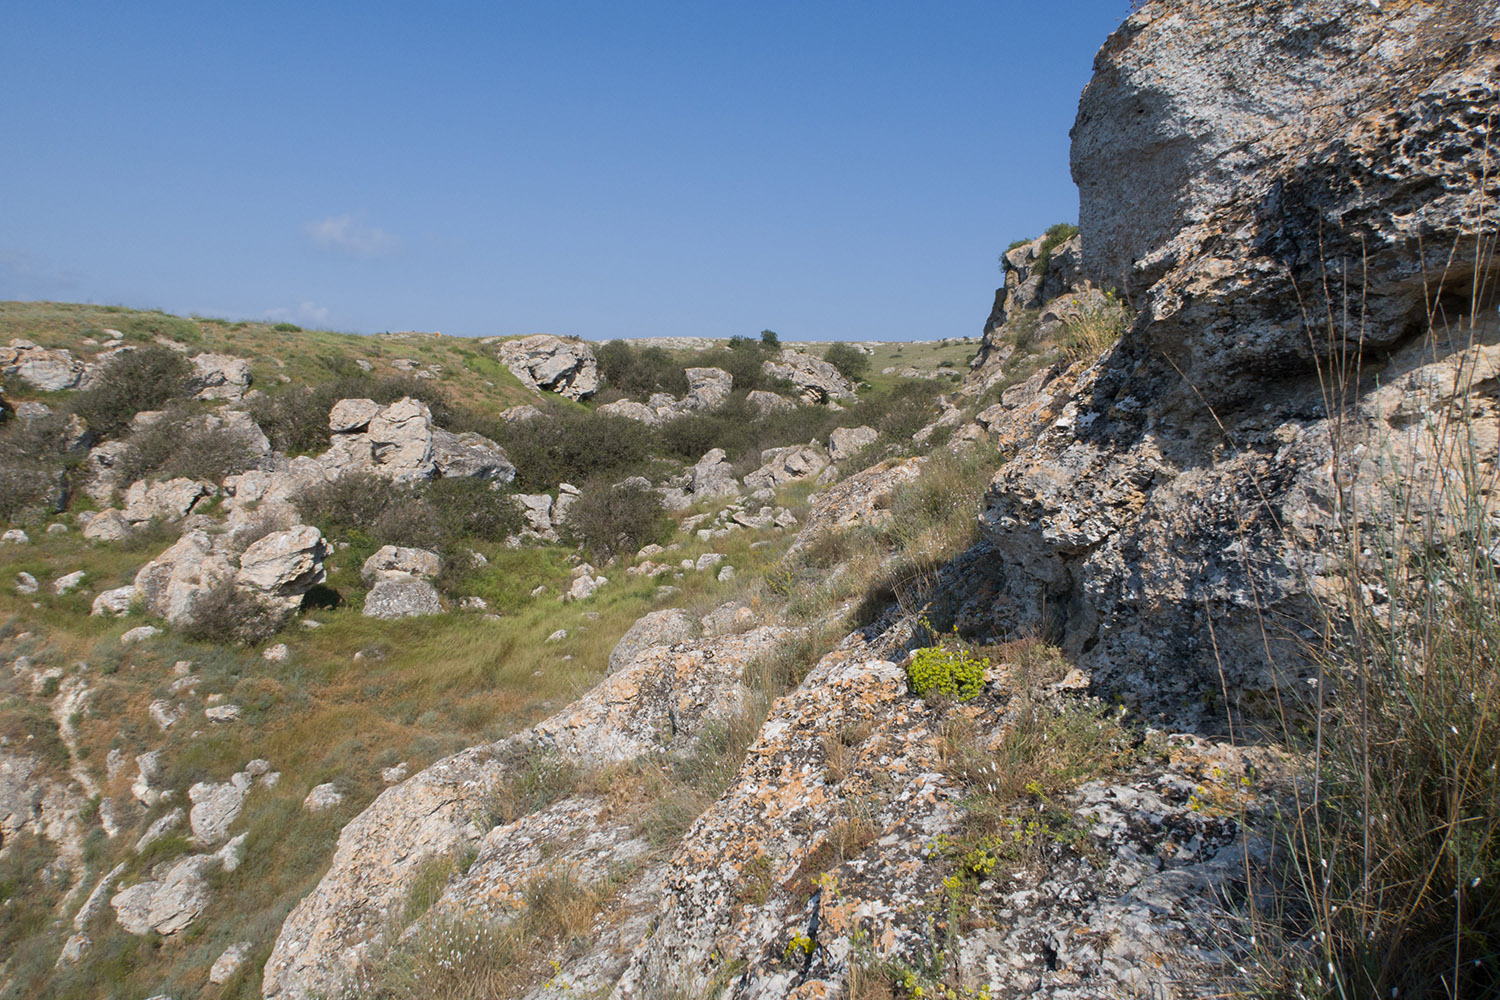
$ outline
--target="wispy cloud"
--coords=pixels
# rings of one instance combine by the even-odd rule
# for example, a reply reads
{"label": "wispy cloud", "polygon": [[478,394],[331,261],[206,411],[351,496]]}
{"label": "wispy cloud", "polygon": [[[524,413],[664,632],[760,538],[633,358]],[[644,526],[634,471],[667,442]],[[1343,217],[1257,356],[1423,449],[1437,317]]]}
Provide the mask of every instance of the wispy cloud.
{"label": "wispy cloud", "polygon": [[321,326],[327,323],[331,314],[328,308],[309,301],[304,301],[294,308],[279,308],[267,310],[264,314],[266,319],[279,322],[295,322],[300,325]]}
{"label": "wispy cloud", "polygon": [[400,239],[381,228],[364,224],[356,215],[351,213],[308,222],[304,227],[304,233],[314,246],[326,251],[352,256],[370,258],[392,254],[400,248]]}

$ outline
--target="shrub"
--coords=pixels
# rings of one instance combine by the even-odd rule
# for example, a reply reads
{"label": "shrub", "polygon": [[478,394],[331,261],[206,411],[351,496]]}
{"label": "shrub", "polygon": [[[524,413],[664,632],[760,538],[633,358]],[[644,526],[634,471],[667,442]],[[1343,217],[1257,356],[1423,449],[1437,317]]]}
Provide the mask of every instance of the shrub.
{"label": "shrub", "polygon": [[59,468],[21,462],[0,461],[0,519],[15,523],[39,520],[48,513],[57,509],[59,498],[63,496],[63,474]]}
{"label": "shrub", "polygon": [[503,488],[497,489],[491,481],[467,478],[435,479],[422,489],[422,497],[436,512],[446,534],[452,537],[469,536],[487,541],[501,541],[521,529],[522,515],[514,498]]}
{"label": "shrub", "polygon": [[393,499],[375,519],[370,531],[380,542],[400,546],[434,550],[442,546],[445,536],[443,519],[433,505],[426,500],[409,494]]}
{"label": "shrub", "polygon": [[1045,231],[1043,240],[1037,252],[1037,260],[1034,273],[1038,275],[1045,276],[1048,271],[1051,253],[1060,245],[1079,233],[1079,226],[1069,223],[1056,223]]}
{"label": "shrub", "polygon": [[647,483],[637,480],[610,485],[597,482],[585,488],[566,513],[564,528],[569,540],[582,545],[591,557],[599,561],[607,561],[619,554],[633,554],[646,544],[666,541],[671,526],[657,494]]}
{"label": "shrub", "polygon": [[766,386],[767,380],[761,367],[765,359],[760,342],[746,338],[732,338],[729,347],[703,353],[700,357],[700,365],[721,368],[733,377],[733,389],[746,392]]}
{"label": "shrub", "polygon": [[775,352],[780,350],[780,343],[778,334],[774,331],[769,329],[763,329],[760,334],[760,344],[763,350],[770,352]]}
{"label": "shrub", "polygon": [[963,701],[971,700],[983,691],[985,669],[990,661],[971,656],[967,651],[939,646],[918,649],[913,652],[906,668],[907,678],[912,691],[921,698],[936,694]]}
{"label": "shrub", "polygon": [[149,347],[116,355],[95,377],[92,385],[74,395],[71,409],[85,420],[90,430],[100,437],[116,437],[128,428],[131,420],[138,411],[159,409],[173,399],[186,395],[187,378],[193,367],[180,352],[163,347]]}
{"label": "shrub", "polygon": [[1060,343],[1069,361],[1094,361],[1118,341],[1129,322],[1130,316],[1129,310],[1113,292],[1106,293],[1102,301],[1088,306],[1064,319]]}
{"label": "shrub", "polygon": [[272,329],[277,332],[302,332],[302,328],[295,324],[288,322],[280,322],[273,325]]}
{"label": "shrub", "polygon": [[430,382],[405,375],[378,378],[361,372],[345,357],[326,357],[319,360],[337,377],[314,385],[290,386],[280,392],[257,397],[249,404],[249,412],[277,450],[292,454],[318,453],[328,448],[330,435],[328,415],[334,404],[343,399],[368,398],[384,406],[409,396],[427,405],[436,424],[445,428],[468,429],[463,423],[467,415],[453,408],[439,389]]}
{"label": "shrub", "polygon": [[334,530],[368,529],[381,515],[394,498],[396,487],[375,474],[364,472],[350,472],[330,482],[314,484],[299,491],[294,502],[298,510],[327,533]]}
{"label": "shrub", "polygon": [[264,603],[251,594],[238,590],[231,581],[225,581],[194,604],[191,619],[178,628],[187,637],[198,641],[229,645],[252,646],[264,641],[279,632],[286,618],[285,613]]}
{"label": "shrub", "polygon": [[225,477],[254,467],[259,459],[244,433],[230,428],[209,426],[205,417],[186,409],[177,409],[166,414],[130,438],[129,445],[117,463],[121,483],[130,483],[154,474],[164,478],[182,477],[218,482]]}
{"label": "shrub", "polygon": [[846,378],[853,382],[861,381],[869,371],[869,358],[856,348],[846,343],[836,342],[827,349],[823,359],[835,367]]}
{"label": "shrub", "polygon": [[670,354],[661,348],[653,346],[638,350],[623,341],[614,340],[595,350],[601,376],[606,383],[626,395],[643,399],[656,392],[664,392],[676,396],[685,395],[688,387],[683,366],[674,361]]}
{"label": "shrub", "polygon": [[628,474],[643,464],[652,449],[652,432],[642,424],[622,417],[585,411],[572,411],[493,427],[495,438],[504,448],[517,469],[516,486],[523,491],[538,492],[554,488],[561,482],[579,483],[592,478],[609,478]]}

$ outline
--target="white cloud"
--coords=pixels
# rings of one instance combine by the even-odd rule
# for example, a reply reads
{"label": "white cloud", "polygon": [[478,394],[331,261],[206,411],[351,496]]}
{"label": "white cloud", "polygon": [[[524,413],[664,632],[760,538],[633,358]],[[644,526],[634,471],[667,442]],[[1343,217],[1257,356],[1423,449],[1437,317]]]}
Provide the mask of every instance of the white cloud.
{"label": "white cloud", "polygon": [[304,233],[316,247],[323,250],[353,256],[369,258],[391,254],[400,248],[400,239],[378,227],[365,225],[353,213],[336,216],[332,216],[307,223],[304,227]]}
{"label": "white cloud", "polygon": [[279,322],[295,322],[300,325],[317,326],[326,325],[331,314],[328,308],[309,301],[304,301],[295,308],[279,308],[268,310],[263,314],[267,320]]}

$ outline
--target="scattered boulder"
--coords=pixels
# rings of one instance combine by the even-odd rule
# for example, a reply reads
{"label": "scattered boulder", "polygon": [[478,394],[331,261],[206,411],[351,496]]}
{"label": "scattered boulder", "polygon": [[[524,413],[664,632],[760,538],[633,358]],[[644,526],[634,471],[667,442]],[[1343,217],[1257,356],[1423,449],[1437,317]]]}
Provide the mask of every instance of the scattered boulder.
{"label": "scattered boulder", "polygon": [[117,617],[128,613],[139,593],[133,584],[101,592],[94,600],[91,609],[91,615],[96,616],[108,615]]}
{"label": "scattered boulder", "polygon": [[71,572],[60,577],[53,582],[52,587],[54,593],[60,596],[66,595],[81,585],[86,575],[84,571],[80,570]]}
{"label": "scattered boulder", "polygon": [[17,572],[15,584],[15,589],[18,594],[25,595],[35,594],[39,588],[39,583],[33,575],[25,571]]}
{"label": "scattered boulder", "polygon": [[192,806],[189,813],[189,822],[195,839],[199,844],[207,846],[217,844],[225,839],[229,827],[240,815],[247,794],[252,784],[252,776],[243,771],[232,775],[227,782],[197,782],[189,788],[188,795]]}
{"label": "scattered boulder", "polygon": [[754,406],[762,417],[779,412],[789,412],[796,409],[796,403],[776,393],[764,390],[753,390],[746,395],[747,402]]}
{"label": "scattered boulder", "polygon": [[922,456],[900,460],[888,460],[854,474],[820,493],[811,505],[806,521],[793,544],[792,551],[805,547],[817,536],[828,531],[841,531],[856,525],[880,526],[891,518],[890,505],[896,490],[919,476],[926,459]]}
{"label": "scattered boulder", "polygon": [[245,359],[218,354],[204,353],[190,359],[193,369],[188,378],[188,387],[197,399],[238,401],[243,397],[252,382],[249,362]]}
{"label": "scattered boulder", "polygon": [[121,927],[131,934],[142,935],[154,932],[167,937],[184,930],[202,913],[210,901],[210,892],[205,876],[208,870],[222,864],[214,855],[194,855],[160,865],[152,870],[151,877],[119,892],[110,901]]}
{"label": "scattered boulder", "polygon": [[650,406],[639,402],[626,399],[621,399],[598,407],[598,413],[622,417],[638,421],[651,426],[660,423],[662,419],[657,410]]}
{"label": "scattered boulder", "polygon": [[25,339],[12,339],[7,348],[0,348],[0,375],[17,378],[33,388],[43,391],[59,391],[77,388],[85,378],[85,366],[66,349],[49,350]]}
{"label": "scattered boulder", "polygon": [[443,610],[440,598],[432,584],[425,580],[410,577],[379,580],[366,596],[362,612],[363,616],[384,619],[393,619],[440,614]]}
{"label": "scattered boulder", "polygon": [[26,532],[20,529],[9,529],[0,535],[0,544],[29,544],[30,540]]}
{"label": "scattered boulder", "polygon": [[128,630],[120,636],[120,645],[127,646],[134,645],[148,640],[160,634],[162,629],[148,625],[143,625]]}
{"label": "scattered boulder", "polygon": [[289,611],[297,607],[306,593],[326,578],[323,561],[332,551],[318,529],[307,525],[297,525],[290,529],[269,534],[252,544],[240,557],[240,567],[234,578],[239,589],[252,593],[264,603]]}
{"label": "scattered boulder", "polygon": [[375,552],[363,564],[361,574],[366,581],[372,581],[397,578],[403,579],[417,577],[429,579],[436,577],[440,570],[440,558],[437,553],[422,549],[386,545]]}
{"label": "scattered boulder", "polygon": [[318,785],[311,789],[303,802],[303,806],[310,812],[316,814],[336,807],[343,802],[343,796],[332,782]]}
{"label": "scattered boulder", "polygon": [[248,941],[240,941],[229,946],[215,961],[210,969],[208,977],[209,982],[216,985],[223,985],[238,971],[250,954],[252,943]]}
{"label": "scattered boulder", "polygon": [[386,407],[370,421],[366,433],[373,451],[373,457],[377,470],[397,481],[429,478],[432,473],[433,426],[430,412],[425,403],[406,397]]}
{"label": "scattered boulder", "polygon": [[177,521],[187,516],[205,499],[217,495],[218,490],[213,484],[185,478],[175,478],[170,480],[155,482],[138,481],[130,486],[125,493],[124,519],[133,524],[145,522],[155,518],[167,521]]}
{"label": "scattered boulder", "polygon": [[774,489],[794,480],[810,478],[819,474],[829,466],[828,458],[819,446],[810,444],[806,445],[768,449],[762,453],[762,466],[744,477],[745,487],[754,490],[765,488]]}
{"label": "scattered boulder", "polygon": [[136,853],[142,853],[150,844],[178,828],[186,818],[186,811],[180,807],[176,807],[150,824],[145,832],[138,840],[135,846]]}
{"label": "scattered boulder", "polygon": [[762,369],[770,377],[790,381],[796,388],[803,401],[814,405],[827,404],[836,400],[855,397],[854,386],[832,365],[825,361],[787,348],[775,359],[769,359],[763,362]]}
{"label": "scattered boulder", "polygon": [[371,421],[383,408],[373,400],[366,398],[340,399],[330,410],[329,425],[332,432],[336,434],[347,434],[365,431]]}
{"label": "scattered boulder", "polygon": [[205,708],[204,713],[205,718],[212,722],[219,723],[226,723],[239,721],[242,713],[240,706],[232,703],[226,703]]}
{"label": "scattered boulder", "polygon": [[574,400],[582,399],[595,393],[600,386],[595,356],[587,344],[579,340],[540,334],[503,342],[500,346],[499,358],[521,382],[532,389],[554,392]]}
{"label": "scattered boulder", "polygon": [[832,431],[828,440],[828,451],[831,461],[842,463],[878,440],[878,431],[867,425],[853,428],[837,428]]}
{"label": "scattered boulder", "polygon": [[685,368],[689,390],[675,409],[686,411],[709,411],[717,409],[728,401],[732,388],[733,379],[730,373],[719,368],[705,367]]}
{"label": "scattered boulder", "polygon": [[263,660],[270,662],[284,662],[289,658],[290,652],[289,647],[284,643],[276,643],[266,648],[262,653]]}
{"label": "scattered boulder", "polygon": [[458,434],[436,428],[432,432],[431,458],[438,476],[452,478],[458,477],[488,479],[508,483],[514,480],[517,471],[501,447],[493,441],[475,432],[465,432]]}
{"label": "scattered boulder", "polygon": [[524,404],[508,408],[499,414],[502,419],[509,423],[533,419],[543,415],[542,411],[534,405]]}
{"label": "scattered boulder", "polygon": [[119,541],[128,537],[131,529],[130,523],[122,512],[116,509],[111,508],[89,515],[83,526],[83,538],[92,541]]}
{"label": "scattered boulder", "polygon": [[174,545],[139,570],[133,582],[149,613],[175,624],[190,620],[196,603],[217,586],[233,578],[234,573],[227,555],[215,549],[214,541],[204,530],[187,531]]}

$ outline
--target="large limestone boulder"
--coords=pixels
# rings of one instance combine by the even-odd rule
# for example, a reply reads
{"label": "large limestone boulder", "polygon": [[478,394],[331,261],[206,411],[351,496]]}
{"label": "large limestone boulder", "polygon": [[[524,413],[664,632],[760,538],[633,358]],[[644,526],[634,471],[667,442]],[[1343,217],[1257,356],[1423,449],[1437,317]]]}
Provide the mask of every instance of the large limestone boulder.
{"label": "large limestone boulder", "polygon": [[530,388],[557,393],[571,399],[582,399],[595,393],[599,387],[597,362],[591,349],[584,341],[540,334],[504,342],[500,346],[499,358],[519,380]]}
{"label": "large limestone boulder", "polygon": [[196,603],[216,587],[234,578],[235,573],[227,553],[216,550],[213,538],[203,530],[187,531],[174,545],[139,570],[133,582],[149,613],[175,624],[191,620]]}
{"label": "large limestone boulder", "polygon": [[371,420],[381,411],[382,407],[373,400],[366,398],[342,399],[333,405],[330,411],[329,423],[331,431],[338,434],[354,433],[366,430]]}
{"label": "large limestone boulder", "polygon": [[216,845],[226,839],[229,828],[242,812],[245,799],[252,786],[252,779],[248,772],[238,772],[225,782],[197,782],[189,788],[188,795],[192,806],[189,812],[189,822],[196,842],[204,846]]}
{"label": "large limestone boulder", "polygon": [[223,863],[214,855],[193,855],[160,865],[153,869],[150,877],[120,891],[110,899],[121,927],[131,934],[144,935],[154,932],[167,937],[181,932],[200,916],[212,899],[206,874]]}
{"label": "large limestone boulder", "polygon": [[432,434],[432,447],[431,456],[437,476],[490,479],[505,483],[513,482],[517,471],[501,447],[493,441],[475,432],[454,433],[434,427]]}
{"label": "large limestone boulder", "polygon": [[852,428],[836,428],[830,434],[827,447],[830,459],[835,462],[844,462],[878,440],[878,432],[873,428],[866,425]]}
{"label": "large limestone boulder", "polygon": [[394,619],[441,614],[443,610],[440,598],[435,588],[426,580],[404,575],[379,580],[366,596],[362,612],[363,616],[381,619]]}
{"label": "large limestone boulder", "polygon": [[681,409],[705,411],[719,408],[728,400],[732,389],[733,378],[731,374],[721,369],[709,367],[685,368],[689,391],[679,404]]}
{"label": "large limestone boulder", "polygon": [[129,536],[131,528],[131,524],[122,512],[116,509],[110,508],[87,515],[86,521],[81,513],[79,519],[83,526],[82,532],[85,539],[92,541],[119,541]]}
{"label": "large limestone boulder", "polygon": [[428,406],[407,396],[386,407],[369,422],[367,433],[377,471],[397,481],[429,478],[434,470],[432,456],[434,428]]}
{"label": "large limestone boulder", "polygon": [[878,527],[888,523],[891,517],[891,502],[899,487],[918,478],[927,458],[920,456],[901,460],[889,460],[861,471],[821,491],[811,507],[806,520],[792,546],[793,550],[804,547],[820,534],[831,531],[842,531],[857,525]]}
{"label": "large limestone boulder", "polygon": [[109,504],[119,483],[120,477],[117,464],[129,447],[125,441],[116,440],[102,443],[90,449],[86,463],[88,482],[85,488],[85,493],[101,506]]}
{"label": "large limestone boulder", "polygon": [[622,417],[653,426],[661,422],[662,418],[657,409],[645,404],[633,400],[621,399],[598,407],[598,413]]}
{"label": "large limestone boulder", "polygon": [[764,390],[753,390],[748,393],[746,398],[749,403],[756,408],[761,417],[780,412],[790,412],[796,409],[796,403],[776,393]]}
{"label": "large limestone boulder", "polygon": [[297,525],[289,529],[270,533],[253,543],[241,554],[234,584],[240,589],[253,593],[263,601],[275,604],[289,610],[296,607],[306,593],[326,578],[323,562],[332,551],[318,529],[307,525]]}
{"label": "large limestone boulder", "polygon": [[740,488],[724,450],[716,447],[706,453],[687,472],[687,492],[695,499],[740,495]]}
{"label": "large limestone boulder", "polygon": [[852,398],[855,394],[853,385],[832,365],[825,361],[789,348],[782,351],[778,358],[765,360],[762,365],[763,372],[771,377],[790,381],[796,388],[800,397],[809,404],[825,404],[838,399]]}
{"label": "large limestone boulder", "polygon": [[792,481],[816,476],[829,466],[828,456],[819,446],[807,445],[768,449],[762,453],[763,465],[743,478],[746,488],[753,490],[768,488],[773,489]]}
{"label": "large limestone boulder", "polygon": [[218,354],[204,353],[190,359],[193,369],[188,378],[188,387],[197,399],[237,401],[243,397],[252,382],[249,362],[245,359]]}
{"label": "large limestone boulder", "polygon": [[124,519],[134,524],[157,518],[167,521],[177,521],[187,516],[203,502],[218,494],[218,489],[212,483],[196,481],[187,477],[155,482],[138,481],[130,486],[125,493]]}
{"label": "large limestone boulder", "polygon": [[440,558],[438,554],[425,549],[386,545],[375,552],[362,565],[362,576],[367,582],[387,579],[430,578],[436,577],[440,569]]}
{"label": "large limestone boulder", "polygon": [[31,341],[17,338],[10,341],[8,347],[0,348],[0,374],[18,379],[35,389],[46,391],[59,391],[79,387],[85,376],[85,365],[65,349],[51,350],[43,348]]}

